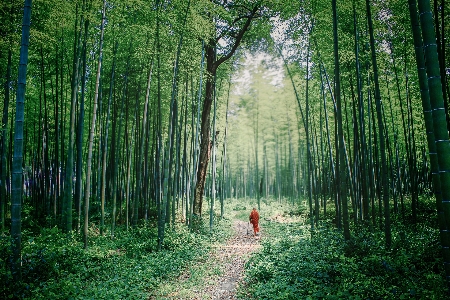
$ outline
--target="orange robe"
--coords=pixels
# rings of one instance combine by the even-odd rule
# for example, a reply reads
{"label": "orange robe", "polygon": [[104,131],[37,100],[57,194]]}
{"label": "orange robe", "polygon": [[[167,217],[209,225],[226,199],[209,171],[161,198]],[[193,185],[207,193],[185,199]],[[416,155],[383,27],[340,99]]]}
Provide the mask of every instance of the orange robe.
{"label": "orange robe", "polygon": [[249,217],[250,221],[250,223],[252,223],[255,234],[258,232],[259,232],[259,228],[258,224],[259,220],[259,215],[257,211],[253,209]]}

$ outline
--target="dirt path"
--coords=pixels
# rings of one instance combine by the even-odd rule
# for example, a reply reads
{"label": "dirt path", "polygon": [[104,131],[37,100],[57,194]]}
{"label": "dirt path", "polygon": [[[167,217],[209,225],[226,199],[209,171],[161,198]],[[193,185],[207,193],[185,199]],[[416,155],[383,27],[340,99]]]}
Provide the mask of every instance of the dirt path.
{"label": "dirt path", "polygon": [[[167,293],[163,296],[152,297],[149,299],[193,299],[197,300],[214,299],[236,299],[236,290],[243,276],[244,266],[250,255],[260,247],[260,236],[254,237],[253,232],[248,223],[240,220],[235,220],[233,224],[235,233],[226,243],[219,246],[210,252],[209,256],[204,262],[197,265],[196,268],[200,269],[204,268],[215,271],[209,271],[210,275],[203,277],[199,280],[194,278],[196,272],[195,268],[188,270],[179,277],[176,285],[170,288],[171,292]],[[187,283],[190,281],[198,282],[193,286]]]}
{"label": "dirt path", "polygon": [[223,264],[224,266],[222,275],[211,285],[206,287],[201,293],[201,295],[209,296],[204,298],[218,299],[236,299],[235,294],[239,283],[243,276],[244,269],[244,265],[251,253],[258,249],[260,246],[260,236],[254,237],[252,231],[247,222],[239,221],[237,220],[234,222],[235,234],[232,238],[228,240],[226,244],[221,247],[213,254],[218,264]]}

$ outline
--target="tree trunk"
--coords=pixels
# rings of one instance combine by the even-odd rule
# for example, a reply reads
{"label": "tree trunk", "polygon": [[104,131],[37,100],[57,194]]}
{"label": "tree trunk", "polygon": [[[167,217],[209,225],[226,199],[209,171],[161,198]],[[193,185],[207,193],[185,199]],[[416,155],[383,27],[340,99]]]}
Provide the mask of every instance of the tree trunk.
{"label": "tree trunk", "polygon": [[103,45],[104,29],[106,18],[106,0],[104,0],[103,5],[102,18],[100,30],[101,31],[100,35],[99,54],[97,70],[95,88],[94,100],[92,112],[92,119],[89,138],[87,165],[86,175],[85,198],[84,235],[84,248],[87,249],[87,240],[89,220],[89,211],[90,189],[91,173],[93,146],[95,129],[97,114],[98,100],[101,72],[102,68],[103,48],[102,50]]}
{"label": "tree trunk", "polygon": [[361,179],[362,205],[362,219],[368,221],[369,219],[369,207],[368,182],[368,178],[367,149],[365,129],[365,115],[361,76],[359,54],[359,35],[357,27],[356,10],[354,0],[353,3],[354,28],[355,40],[355,57],[356,77],[357,83],[358,103],[359,123],[360,145],[360,161],[359,161],[361,173]]}
{"label": "tree trunk", "polygon": [[14,146],[12,172],[11,224],[12,251],[11,270],[11,274],[16,282],[21,282],[22,278],[21,267],[21,211],[23,184],[23,140],[24,118],[25,102],[26,80],[28,57],[28,49],[30,33],[31,13],[32,0],[25,0],[24,7],[21,44],[19,66],[17,91],[16,100],[15,129],[14,134]]}
{"label": "tree trunk", "polygon": [[[144,146],[147,134],[147,129],[148,105],[150,97],[150,91],[152,79],[153,67],[153,58],[152,58],[149,71],[147,83],[146,93],[144,107],[142,124],[141,131],[141,138],[139,147],[139,151],[137,160],[138,162],[136,168],[136,183],[137,181],[136,188],[135,201],[141,201],[139,200],[142,196],[142,191],[141,187],[142,183],[141,181],[143,170],[142,165],[144,158],[143,153],[144,155]],[[133,220],[133,225],[136,225],[137,225],[137,218],[135,224]],[[133,212],[137,215],[137,211]],[[147,201],[146,204],[147,207]]]}
{"label": "tree trunk", "polygon": [[[434,14],[435,28],[437,48],[440,70],[440,76],[442,88],[442,92],[444,101],[444,106],[446,114],[447,124],[447,130],[450,130],[450,118],[449,105],[446,93],[446,78],[445,55],[445,48],[449,46],[445,44],[444,9],[444,0],[442,0],[441,6],[439,5],[438,0],[433,0],[434,5],[433,12]],[[441,11],[441,15],[439,15],[439,10]],[[440,17],[442,23],[440,23]]]}
{"label": "tree trunk", "polygon": [[[437,201],[442,197],[442,210],[444,213],[444,217],[446,224],[446,233],[448,234],[450,215],[450,203],[445,200],[450,199],[450,162],[450,156],[449,137],[446,125],[446,117],[444,107],[444,102],[440,77],[439,61],[436,46],[436,41],[430,4],[428,0],[419,0],[418,3],[423,42],[428,47],[424,47],[426,71],[427,73],[429,93],[429,104],[425,97],[425,103],[427,111],[431,111],[431,118],[425,114],[425,118],[431,123],[430,118],[433,122],[433,129],[436,152],[432,152],[432,147],[429,148],[430,153],[436,153],[441,190],[442,194],[438,195],[439,190],[435,191]],[[450,269],[446,263],[446,273],[448,276]],[[447,283],[450,288],[450,277],[447,276]],[[434,158],[434,155],[430,155],[430,160]],[[434,142],[429,140],[429,144]],[[449,256],[446,256],[447,261]],[[443,253],[448,255],[450,253]]]}
{"label": "tree trunk", "polygon": [[107,185],[106,180],[107,153],[108,151],[108,140],[110,117],[111,103],[112,101],[114,85],[115,76],[116,56],[118,45],[117,41],[114,46],[113,55],[113,62],[111,74],[110,83],[108,103],[106,121],[105,131],[103,140],[102,163],[102,171],[101,178],[102,176],[101,191],[101,213],[100,230],[100,234],[103,235],[104,228],[105,210],[106,186]]}
{"label": "tree trunk", "polygon": [[385,140],[383,136],[384,132],[384,125],[382,117],[381,97],[378,79],[378,70],[376,57],[375,44],[370,4],[370,0],[366,0],[367,17],[369,26],[370,43],[372,59],[373,75],[374,79],[375,91],[375,97],[378,127],[379,140],[381,159],[381,164],[383,196],[384,211],[385,225],[385,235],[386,245],[389,250],[391,243],[390,217],[389,196],[389,185],[387,176],[388,172],[386,160],[385,144]]}
{"label": "tree trunk", "polygon": [[[74,149],[73,149],[75,137],[76,102],[78,90],[79,64],[79,57],[80,47],[79,47],[81,35],[81,27],[79,32],[74,39],[74,52],[71,87],[71,102],[70,117],[69,138],[68,145],[64,187],[63,214],[62,223],[63,230],[67,233],[72,232],[72,211],[73,177],[73,169]],[[75,30],[76,32],[78,20],[76,17],[75,24]],[[78,17],[78,5],[77,7],[76,13]],[[83,23],[82,19],[80,23]]]}
{"label": "tree trunk", "polygon": [[224,138],[223,147],[222,168],[222,182],[223,184],[221,188],[221,218],[223,218],[224,214],[224,210],[225,188],[226,170],[227,156],[227,140],[228,120],[228,116],[229,102],[231,86],[231,77],[228,82],[227,102],[226,106],[225,119]]}
{"label": "tree trunk", "polygon": [[210,137],[210,113],[214,95],[215,85],[214,79],[218,68],[221,64],[231,58],[238,47],[245,33],[249,28],[252,20],[259,9],[259,5],[255,5],[251,11],[244,25],[237,33],[235,42],[231,45],[231,49],[227,54],[216,60],[216,45],[217,41],[213,38],[205,45],[206,61],[206,69],[209,75],[207,78],[205,89],[205,96],[203,106],[201,123],[200,150],[199,164],[197,172],[197,180],[195,190],[195,197],[193,205],[193,214],[201,218],[203,196],[207,171],[208,163],[210,155],[211,146]]}
{"label": "tree trunk", "polygon": [[117,139],[117,143],[115,147],[116,151],[114,158],[114,164],[112,178],[113,182],[112,193],[112,211],[111,232],[111,236],[114,237],[115,231],[116,222],[118,185],[119,185],[119,172],[120,150],[120,146],[123,117],[123,113],[125,102],[128,92],[128,85],[130,66],[131,55],[132,45],[130,41],[129,50],[129,55],[127,59],[126,70],[124,76],[124,84],[122,97],[121,101],[119,114],[120,114],[118,126],[118,134],[114,137]]}
{"label": "tree trunk", "polygon": [[336,0],[332,0],[333,16],[333,22],[334,44],[335,79],[335,87],[334,94],[336,102],[336,116],[338,128],[338,134],[337,138],[339,147],[338,155],[339,159],[338,168],[339,174],[336,178],[339,182],[340,189],[338,194],[342,207],[342,211],[344,231],[344,236],[346,240],[350,239],[349,223],[348,216],[348,201],[346,193],[347,191],[345,163],[346,158],[345,156],[343,128],[341,108],[340,85],[340,71],[338,47],[338,38],[337,34],[338,30],[337,25],[337,21]]}
{"label": "tree trunk", "polygon": [[[197,180],[195,190],[195,196],[193,210],[194,215],[201,217],[202,210],[203,196],[205,184],[207,169],[210,156],[211,145],[210,140],[210,114],[215,86],[214,78],[216,73],[215,60],[215,49],[209,44],[205,44],[206,66],[206,70],[209,75],[206,80],[205,89],[205,96],[203,105],[201,121],[200,138],[201,139],[200,148],[199,163],[197,173]],[[212,40],[210,43],[214,43]]]}
{"label": "tree trunk", "polygon": [[[177,104],[176,100],[177,92],[177,83],[179,67],[179,62],[184,33],[182,32],[178,43],[177,52],[174,64],[172,83],[171,101],[170,105],[169,116],[168,137],[167,146],[165,150],[164,175],[164,182],[163,186],[164,190],[163,195],[163,201],[162,205],[158,211],[158,250],[162,249],[164,239],[166,215],[170,201],[169,190],[171,187],[171,170],[173,158],[172,155],[173,151],[172,146],[173,146],[174,130],[176,130],[176,118]],[[189,0],[186,9],[183,26],[185,26],[190,6],[190,0]]]}
{"label": "tree trunk", "polygon": [[[82,166],[83,158],[83,154],[84,124],[85,108],[84,110],[86,84],[87,80],[87,38],[89,23],[89,19],[86,19],[84,23],[84,34],[83,41],[82,60],[83,68],[82,72],[81,92],[77,135],[77,151],[76,174],[75,199],[77,206],[78,210],[77,227],[77,232],[81,227],[81,215],[82,183],[82,179],[83,171]],[[84,229],[85,249],[87,246],[87,228]]]}

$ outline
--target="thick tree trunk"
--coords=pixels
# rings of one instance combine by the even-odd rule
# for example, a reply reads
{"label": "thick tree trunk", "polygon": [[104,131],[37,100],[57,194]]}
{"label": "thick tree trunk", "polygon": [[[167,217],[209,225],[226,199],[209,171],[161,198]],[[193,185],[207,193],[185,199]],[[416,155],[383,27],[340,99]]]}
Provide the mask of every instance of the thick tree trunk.
{"label": "thick tree trunk", "polygon": [[193,214],[200,217],[202,212],[202,205],[207,169],[211,151],[210,132],[210,115],[212,103],[214,95],[215,84],[214,80],[216,72],[215,61],[215,50],[213,46],[209,45],[205,45],[206,63],[206,69],[209,75],[207,78],[205,88],[205,98],[203,104],[201,123],[201,127],[200,131],[201,133],[200,154],[197,175],[197,181],[195,189],[195,197],[193,207]]}
{"label": "thick tree trunk", "polygon": [[200,119],[200,107],[202,90],[203,78],[204,65],[205,55],[205,47],[203,41],[202,48],[202,53],[200,69],[199,84],[199,90],[198,90],[196,118],[194,117],[195,113],[194,108],[195,106],[194,101],[194,97],[192,104],[192,127],[194,130],[194,119],[196,119],[195,126],[195,133],[193,133],[193,139],[192,148],[191,152],[193,157],[192,188],[190,204],[189,211],[189,219],[190,217],[189,225],[191,228],[192,224],[192,217],[194,213],[194,201],[196,197],[196,176],[195,176],[198,171],[198,157],[197,153],[198,145],[199,125]]}
{"label": "thick tree trunk", "polygon": [[[445,260],[448,261],[448,232],[450,216],[450,204],[448,200],[450,196],[450,158],[450,152],[448,131],[446,126],[447,122],[444,107],[444,100],[442,92],[442,84],[440,78],[440,72],[436,41],[430,4],[428,0],[419,0],[418,2],[420,21],[422,33],[424,47],[427,82],[429,90],[429,94],[427,98],[422,98],[424,107],[425,119],[430,127],[432,121],[434,137],[434,141],[428,140],[430,155],[430,160],[435,160],[433,163],[438,165],[434,167],[434,177],[439,176],[439,181],[436,177],[433,183],[438,184],[440,180],[440,190],[435,190],[436,199],[438,207],[443,213],[443,218],[447,224],[441,224],[441,228],[447,225],[443,237],[447,244],[443,244],[444,250]],[[447,285],[450,286],[449,267],[445,263]],[[425,74],[421,74],[421,83],[425,85]],[[422,68],[418,70],[423,72],[423,62],[417,65]],[[427,96],[422,89],[422,97]],[[432,146],[433,142],[435,147],[435,152]],[[418,47],[420,43],[415,45]],[[438,202],[442,199],[441,203]],[[412,1],[409,1],[410,5]]]}
{"label": "thick tree trunk", "polygon": [[11,210],[11,228],[12,250],[11,273],[16,283],[22,281],[21,264],[21,211],[23,184],[23,173],[22,169],[23,159],[23,136],[24,122],[25,102],[26,80],[28,57],[28,49],[30,33],[31,13],[32,0],[25,0],[24,7],[21,47],[20,54],[17,91],[16,100],[15,128],[14,135],[14,147],[12,171],[12,187]]}
{"label": "thick tree trunk", "polygon": [[200,153],[199,164],[197,172],[197,181],[195,189],[195,197],[193,205],[193,214],[201,218],[203,195],[209,158],[211,150],[210,133],[210,115],[215,89],[215,77],[217,69],[221,64],[231,58],[238,47],[245,33],[249,28],[252,21],[260,6],[255,5],[250,12],[245,23],[236,35],[235,41],[232,45],[230,51],[225,55],[216,60],[216,45],[217,41],[213,38],[205,45],[206,59],[206,67],[208,74],[205,90],[205,99],[203,105],[201,128],[201,134]]}

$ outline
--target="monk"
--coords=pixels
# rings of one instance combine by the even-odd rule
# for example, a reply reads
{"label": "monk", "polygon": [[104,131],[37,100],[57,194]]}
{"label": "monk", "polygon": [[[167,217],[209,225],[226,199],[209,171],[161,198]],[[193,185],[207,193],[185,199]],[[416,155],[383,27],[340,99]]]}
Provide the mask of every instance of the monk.
{"label": "monk", "polygon": [[253,225],[254,235],[255,237],[259,231],[259,225],[258,227],[259,218],[259,214],[255,207],[254,207],[250,214],[249,219],[250,223]]}

